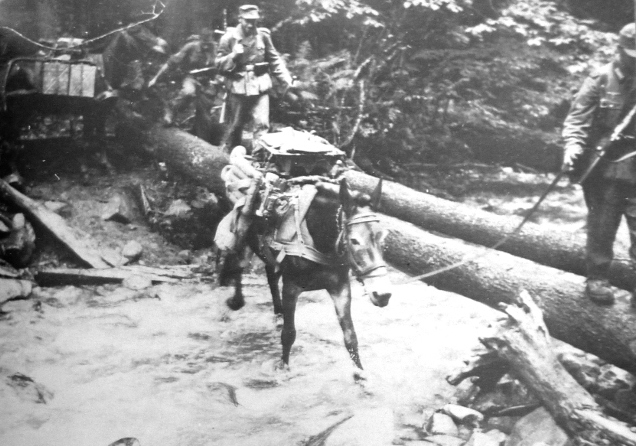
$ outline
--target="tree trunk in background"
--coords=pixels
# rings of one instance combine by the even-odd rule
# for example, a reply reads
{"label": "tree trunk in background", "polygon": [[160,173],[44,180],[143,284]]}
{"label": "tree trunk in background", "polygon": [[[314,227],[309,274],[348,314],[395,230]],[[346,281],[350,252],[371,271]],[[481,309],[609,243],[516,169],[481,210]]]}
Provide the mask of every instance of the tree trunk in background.
{"label": "tree trunk in background", "polygon": [[[498,251],[491,250],[456,239],[435,235],[403,221],[387,216],[381,216],[382,223],[390,232],[386,242],[385,259],[393,265],[415,275],[460,262],[468,256],[473,260],[461,266],[429,278],[425,281],[436,288],[460,294],[498,309],[499,302],[512,303],[519,290],[525,289],[538,301],[551,335],[580,349],[594,354],[611,363],[632,372],[636,372],[636,316],[624,294],[618,296],[618,302],[610,307],[597,306],[584,296],[584,279],[579,276]],[[429,298],[424,295],[412,298]]]}
{"label": "tree trunk in background", "polygon": [[[511,233],[521,221],[521,217],[501,216],[416,191],[396,183],[385,182],[383,186],[382,212],[405,221],[411,222],[426,229],[442,233],[484,246],[492,246],[507,234]],[[536,224],[527,222],[519,233],[513,236],[497,249],[499,250],[552,267],[580,275],[586,276],[585,257],[585,237],[552,228],[548,230]],[[610,281],[615,285],[631,291],[636,284],[635,276],[628,261],[613,261],[610,272]],[[377,178],[355,171],[349,171],[346,175],[352,188],[371,194],[377,182]]]}
{"label": "tree trunk in background", "polygon": [[146,152],[165,162],[171,168],[177,171],[201,185],[207,187],[212,192],[225,198],[225,186],[220,176],[222,168],[229,163],[229,156],[217,147],[210,144],[184,131],[173,128],[166,128],[156,124],[144,133]]}

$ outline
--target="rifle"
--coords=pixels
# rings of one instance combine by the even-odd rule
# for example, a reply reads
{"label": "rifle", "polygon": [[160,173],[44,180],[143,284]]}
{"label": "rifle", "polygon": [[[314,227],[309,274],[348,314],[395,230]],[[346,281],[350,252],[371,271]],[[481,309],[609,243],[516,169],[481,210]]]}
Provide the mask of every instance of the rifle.
{"label": "rifle", "polygon": [[208,73],[213,74],[216,72],[216,67],[212,66],[207,66],[209,67],[198,68],[200,69],[194,69],[189,71],[189,74],[195,75],[196,74]]}
{"label": "rifle", "polygon": [[[226,88],[222,99],[222,103],[221,110],[219,116],[219,124],[223,124],[225,122],[225,118],[227,106],[227,88]],[[227,11],[224,7],[223,12],[223,33],[227,32]]]}
{"label": "rifle", "polygon": [[[617,142],[624,139],[626,137],[623,133],[633,120],[634,116],[636,116],[636,105],[634,105],[629,112],[616,126],[612,132],[609,138],[604,138],[597,146],[593,154],[592,160],[587,168],[579,178],[573,183],[582,184],[589,176],[606,154],[610,147]],[[619,161],[627,159],[626,157],[622,157]]]}

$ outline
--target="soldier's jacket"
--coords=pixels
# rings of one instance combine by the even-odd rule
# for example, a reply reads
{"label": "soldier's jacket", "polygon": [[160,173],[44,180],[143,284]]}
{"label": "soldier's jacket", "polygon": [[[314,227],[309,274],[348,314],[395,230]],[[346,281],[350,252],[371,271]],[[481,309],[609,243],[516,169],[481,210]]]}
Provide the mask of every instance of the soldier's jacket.
{"label": "soldier's jacket", "polygon": [[[633,78],[625,76],[621,70],[617,60],[607,64],[594,72],[586,79],[574,99],[564,125],[562,133],[566,147],[573,144],[581,145],[586,151],[587,156],[606,138],[612,133],[615,127],[633,104],[633,99],[629,99],[633,94]],[[605,178],[632,182],[636,184],[636,157],[619,163],[613,163],[606,160],[600,163],[595,171],[595,175],[601,175]],[[622,143],[615,144],[608,154],[607,159],[616,159],[632,150],[636,149],[632,139]],[[629,136],[634,134],[632,124],[626,132]]]}
{"label": "soldier's jacket", "polygon": [[[269,72],[285,85],[291,85],[292,79],[282,59],[272,43],[270,32],[267,28],[257,28],[256,35],[246,36],[241,26],[233,28],[228,28],[226,34],[221,38],[217,52],[216,63],[219,73],[227,78],[229,91],[235,94],[251,96],[265,93],[271,89],[272,82]],[[236,43],[241,43],[244,47],[244,53],[238,62],[232,58],[232,51]],[[261,69],[264,65],[265,69]]]}
{"label": "soldier's jacket", "polygon": [[187,72],[191,70],[214,66],[216,58],[216,49],[214,45],[207,51],[203,49],[199,40],[195,40],[187,43],[182,47],[180,51],[171,56],[168,60],[168,64],[171,68],[178,67],[185,72]]}

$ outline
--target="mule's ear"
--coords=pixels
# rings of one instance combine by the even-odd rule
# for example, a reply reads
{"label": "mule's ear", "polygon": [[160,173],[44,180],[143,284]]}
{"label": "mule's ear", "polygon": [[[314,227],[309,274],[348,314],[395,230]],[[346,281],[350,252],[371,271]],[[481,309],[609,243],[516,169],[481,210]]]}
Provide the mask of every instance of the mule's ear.
{"label": "mule's ear", "polygon": [[344,212],[346,216],[350,216],[353,212],[354,208],[354,200],[349,190],[348,183],[346,178],[341,178],[340,183],[339,198]]}
{"label": "mule's ear", "polygon": [[382,193],[382,189],[383,179],[380,179],[376,187],[371,196],[370,205],[371,209],[377,212],[380,208],[381,197]]}

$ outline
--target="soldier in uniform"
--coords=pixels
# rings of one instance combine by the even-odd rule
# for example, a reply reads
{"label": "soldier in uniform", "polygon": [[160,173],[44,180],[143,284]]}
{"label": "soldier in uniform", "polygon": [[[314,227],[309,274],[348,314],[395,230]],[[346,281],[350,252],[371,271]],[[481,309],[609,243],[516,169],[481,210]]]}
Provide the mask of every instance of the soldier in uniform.
{"label": "soldier in uniform", "polygon": [[[612,143],[605,155],[582,183],[585,201],[588,209],[586,259],[587,274],[586,295],[597,304],[611,305],[615,299],[607,279],[610,265],[613,258],[613,244],[621,219],[624,214],[630,231],[631,245],[629,252],[633,265],[636,265],[636,158],[630,158],[620,161],[621,157],[634,149],[633,140]],[[588,77],[575,97],[564,125],[562,134],[565,142],[563,169],[567,171],[585,171],[591,161],[593,152],[613,131],[616,126],[634,105],[634,76],[636,68],[635,24],[631,23],[621,29],[616,56],[613,61],[598,69]],[[628,129],[628,133],[633,134],[633,122]],[[632,306],[636,299],[632,293]]]}
{"label": "soldier in uniform", "polygon": [[222,147],[229,153],[233,147],[240,144],[244,125],[251,117],[254,127],[253,139],[256,140],[269,129],[269,92],[273,86],[269,72],[287,89],[292,85],[292,78],[279,54],[273,45],[269,29],[257,28],[256,23],[260,16],[259,8],[254,5],[244,5],[239,8],[239,25],[234,28],[229,28],[220,41],[216,61],[219,71],[227,80],[228,97],[226,104],[229,109],[229,123],[222,140]]}
{"label": "soldier in uniform", "polygon": [[[166,125],[172,124],[174,113],[185,109],[192,101],[201,87],[201,85],[197,78],[190,73],[190,71],[203,68],[213,68],[215,64],[216,52],[216,47],[214,41],[214,33],[208,28],[204,28],[196,39],[188,42],[182,47],[180,51],[170,57],[149,82],[148,87],[153,87],[162,74],[171,69],[178,68],[185,72],[186,74],[182,82],[182,87],[179,93],[167,109],[163,120]],[[211,71],[206,75],[214,77],[215,72]]]}

